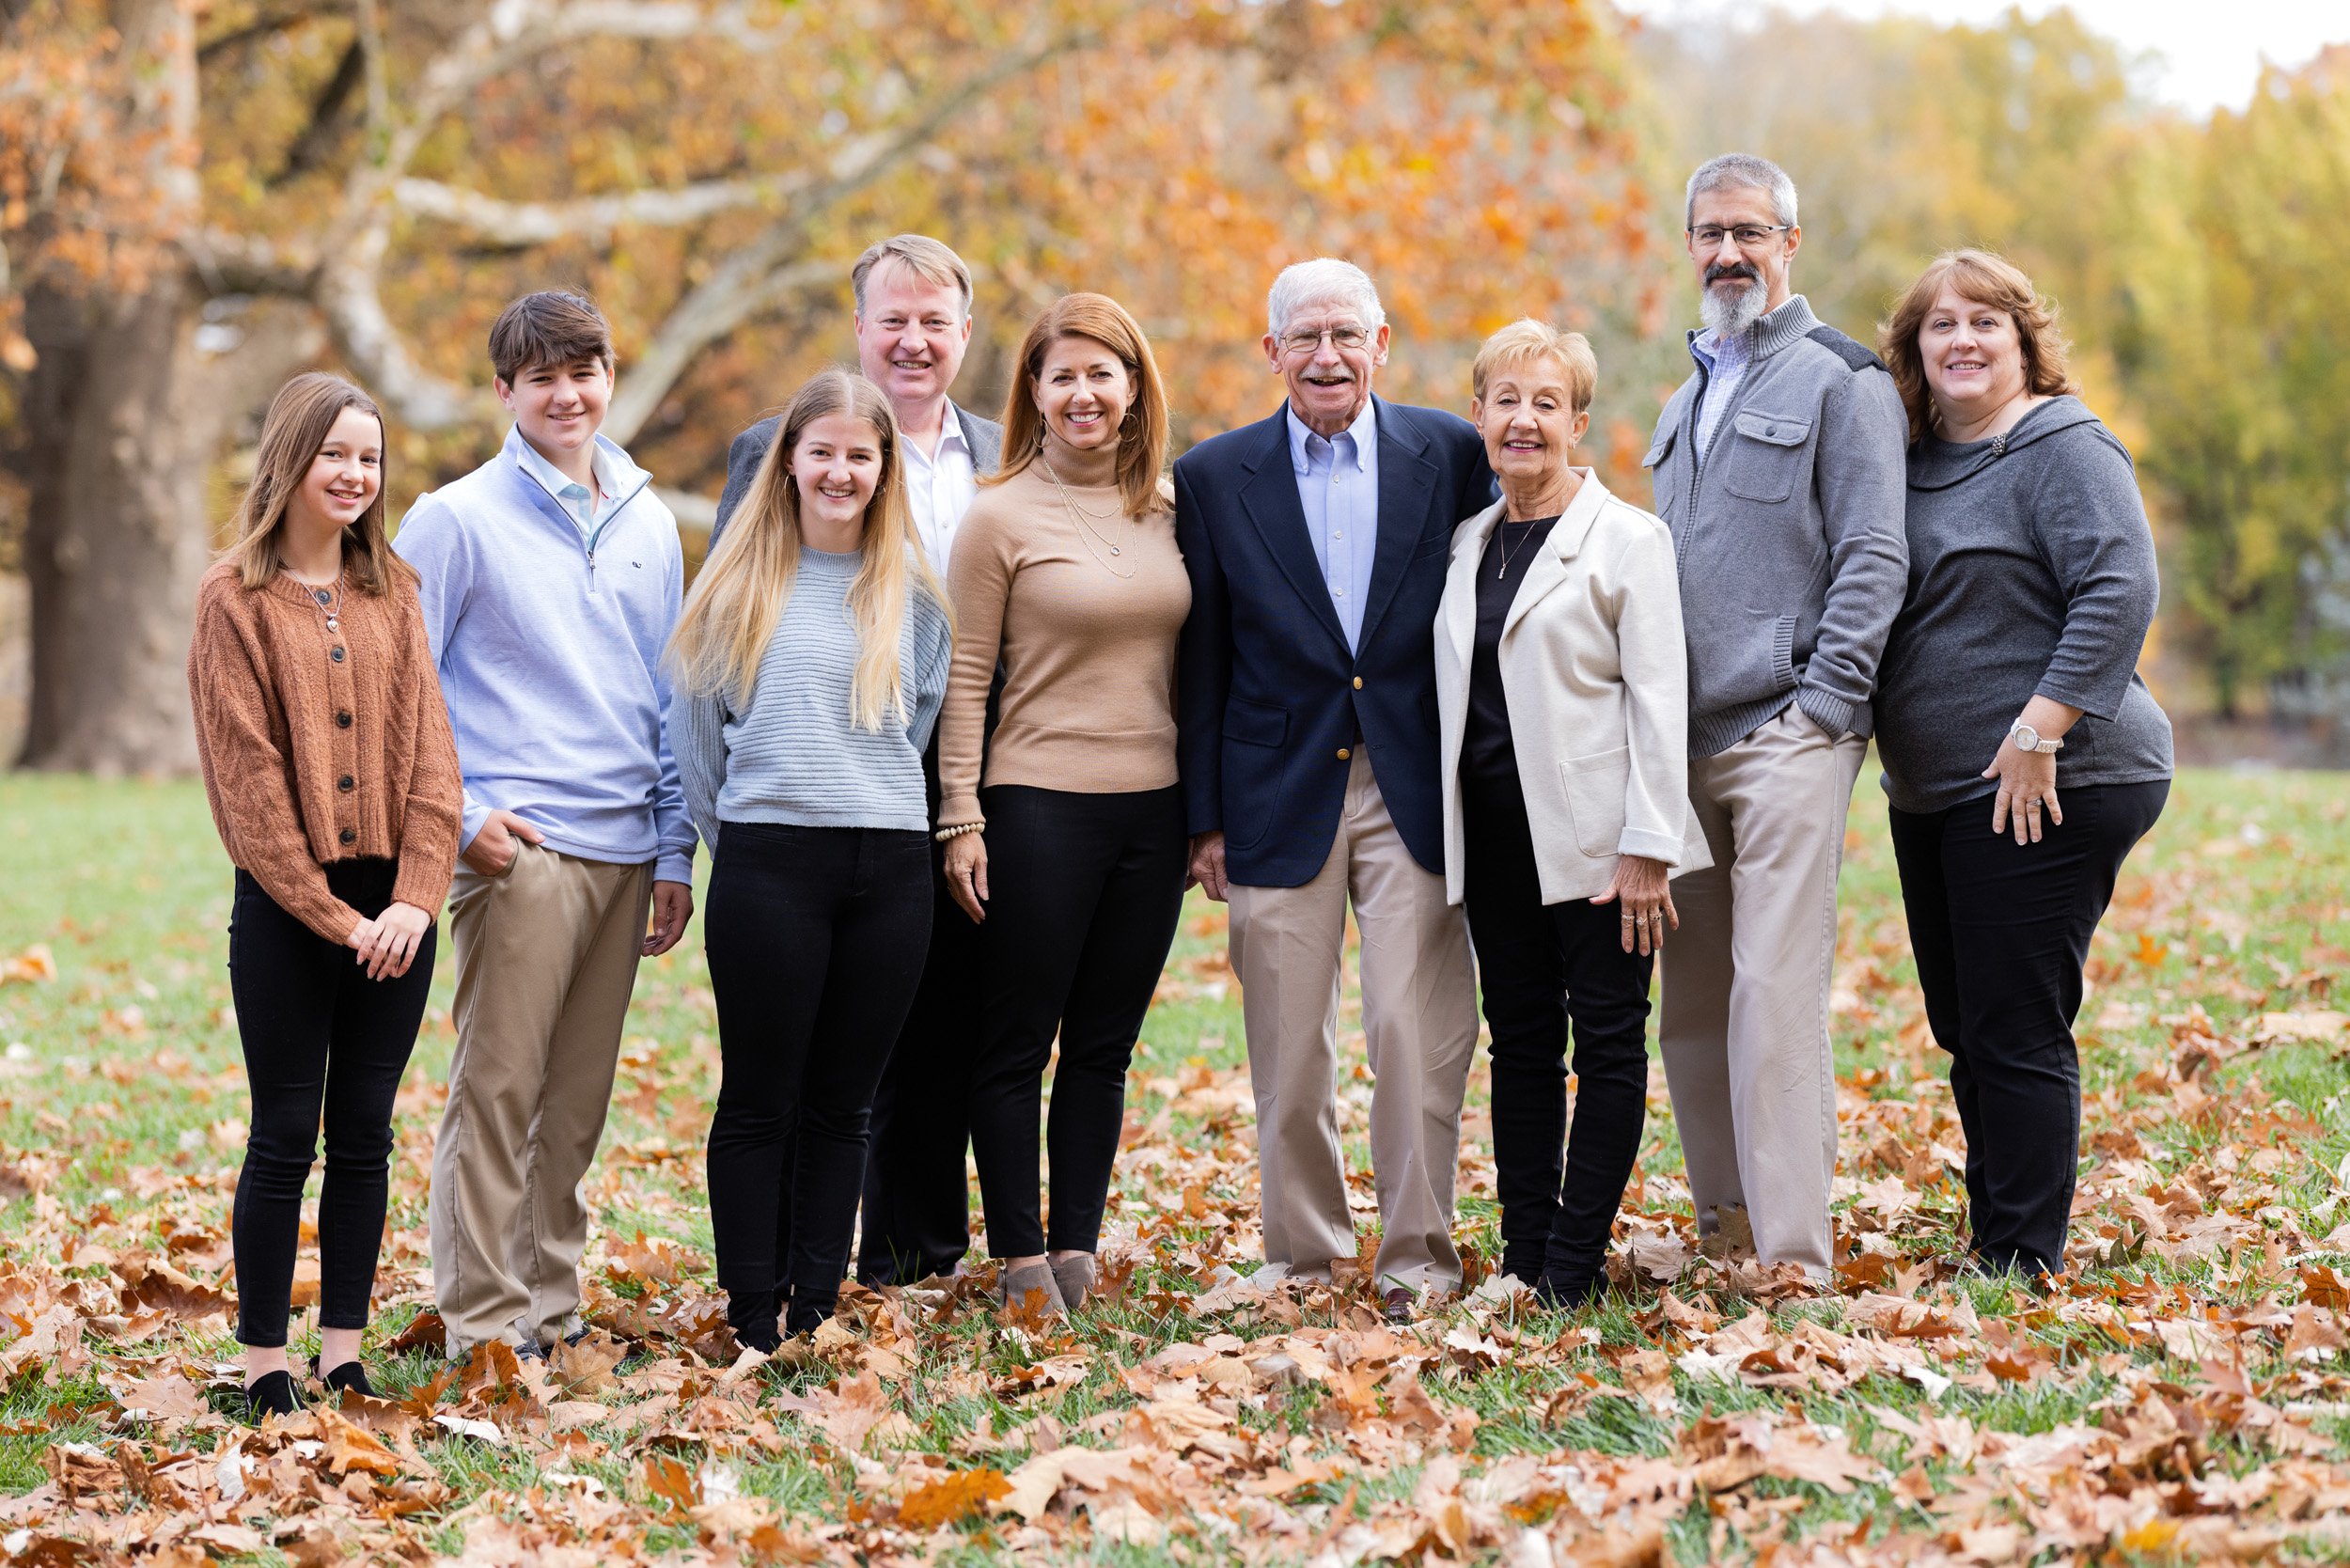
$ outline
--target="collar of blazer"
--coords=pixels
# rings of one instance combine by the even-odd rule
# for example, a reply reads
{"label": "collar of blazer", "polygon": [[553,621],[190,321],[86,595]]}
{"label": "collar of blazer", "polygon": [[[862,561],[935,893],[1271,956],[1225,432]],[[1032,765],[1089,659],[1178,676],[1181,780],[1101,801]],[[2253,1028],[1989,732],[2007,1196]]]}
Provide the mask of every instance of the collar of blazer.
{"label": "collar of blazer", "polygon": [[[1427,456],[1428,437],[1405,409],[1375,395],[1378,450],[1378,525],[1371,582],[1357,646],[1368,649],[1404,575],[1434,495],[1436,468]],[[1291,455],[1286,402],[1256,429],[1261,433],[1243,463],[1247,474],[1240,489],[1239,501],[1293,588],[1343,650],[1345,637],[1308,533]]]}
{"label": "collar of blazer", "polygon": [[[1505,618],[1502,634],[1505,637],[1542,599],[1568,580],[1568,565],[1579,553],[1596,521],[1612,495],[1591,468],[1577,468],[1581,484],[1532,560]],[[1503,519],[1507,501],[1499,500],[1462,523],[1455,531],[1443,605],[1448,633],[1465,667],[1475,637],[1477,614],[1475,576],[1496,527]]]}

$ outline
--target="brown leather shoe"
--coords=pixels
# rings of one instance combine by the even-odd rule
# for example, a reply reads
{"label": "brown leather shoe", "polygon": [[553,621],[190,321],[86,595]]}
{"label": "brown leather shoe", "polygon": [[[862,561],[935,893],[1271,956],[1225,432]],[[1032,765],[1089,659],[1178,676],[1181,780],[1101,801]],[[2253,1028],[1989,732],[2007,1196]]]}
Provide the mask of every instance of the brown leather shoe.
{"label": "brown leather shoe", "polygon": [[1399,1286],[1387,1290],[1383,1295],[1383,1315],[1389,1324],[1403,1325],[1411,1323],[1417,1315],[1419,1303],[1418,1294],[1407,1287]]}

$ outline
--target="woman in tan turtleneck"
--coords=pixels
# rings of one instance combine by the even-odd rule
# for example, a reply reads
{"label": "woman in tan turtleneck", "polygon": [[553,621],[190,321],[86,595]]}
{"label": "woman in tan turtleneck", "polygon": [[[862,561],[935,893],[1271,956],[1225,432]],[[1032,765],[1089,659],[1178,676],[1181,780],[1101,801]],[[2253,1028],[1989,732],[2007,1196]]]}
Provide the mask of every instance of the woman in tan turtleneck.
{"label": "woman in tan turtleneck", "polygon": [[[1176,644],[1191,596],[1160,477],[1167,442],[1167,398],[1148,342],[1129,313],[1105,296],[1079,292],[1055,303],[1027,332],[1006,408],[1004,463],[964,518],[949,575],[958,635],[942,722],[940,827],[950,892],[982,930],[987,958],[969,1112],[991,1254],[1003,1262],[1007,1302],[1060,1309],[1080,1305],[1095,1278],[1094,1256],[1121,1126],[1126,1067],[1173,937],[1186,880],[1186,823],[1177,781],[1173,686]],[[1058,1038],[1060,1051],[1048,1136],[1055,1189],[1049,1239],[1040,1217],[1038,1136],[1042,1074]],[[997,729],[983,742],[986,710],[999,663],[1003,676]]]}

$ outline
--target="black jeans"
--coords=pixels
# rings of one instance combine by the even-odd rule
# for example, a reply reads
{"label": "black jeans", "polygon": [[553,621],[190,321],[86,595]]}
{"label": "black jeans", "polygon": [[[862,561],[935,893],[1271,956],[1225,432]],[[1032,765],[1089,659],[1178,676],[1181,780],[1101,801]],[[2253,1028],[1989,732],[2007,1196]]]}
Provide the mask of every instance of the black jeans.
{"label": "black jeans", "polygon": [[777,1305],[789,1294],[792,1330],[806,1329],[831,1313],[844,1275],[865,1163],[869,1116],[875,1090],[920,974],[932,917],[928,838],[924,832],[728,823],[721,829],[709,887],[704,936],[720,1028],[722,1082],[709,1138],[708,1177],[718,1281],[734,1298],[736,1325],[747,1342],[771,1342]]}
{"label": "black jeans", "polygon": [[[1505,1272],[1578,1298],[1598,1286],[1615,1218],[1637,1155],[1644,1121],[1648,1069],[1647,1023],[1653,958],[1622,951],[1620,907],[1577,900],[1543,904],[1522,792],[1516,783],[1464,778],[1465,902],[1492,1041],[1492,1110]],[[1565,1094],[1571,1021],[1577,1090],[1570,1137]]]}
{"label": "black jeans", "polygon": [[[982,792],[991,896],[981,932],[985,970],[980,1047],[970,1096],[971,1131],[992,1256],[1009,1257],[1096,1248],[1123,1121],[1125,1073],[1176,931],[1189,857],[1180,787],[1120,793],[1084,793],[1000,785]],[[1053,1182],[1050,1241],[1041,1219],[1038,1134],[1042,1077],[1058,1035],[1059,1055],[1046,1138]]]}
{"label": "black jeans", "polygon": [[[422,1020],[432,972],[438,928],[427,932],[405,976],[371,980],[352,949],[325,939],[287,913],[243,870],[236,871],[228,955],[232,995],[252,1097],[250,1134],[231,1212],[241,1343],[264,1349],[285,1346],[304,1189],[315,1159],[322,1121],[325,1154],[317,1228],[321,1266],[320,1325],[333,1328],[365,1328],[385,1222],[394,1102]],[[389,903],[399,868],[389,859],[337,862],[324,870],[333,892],[371,919]]]}
{"label": "black jeans", "polygon": [[1891,835],[1928,1021],[1937,1043],[1951,1057],[1950,1082],[1967,1144],[1966,1175],[1972,1251],[1984,1265],[2036,1274],[2060,1270],[2076,1175],[2080,1108],[2079,1061],[2072,1028],[2083,998],[2083,972],[2093,931],[2107,907],[2122,862],[2157,819],[2169,794],[2168,781],[2067,789],[2059,778],[2064,824],[2046,823],[2042,843],[2023,846],[1990,829],[1992,800],[1986,796],[1935,814],[1889,810]]}

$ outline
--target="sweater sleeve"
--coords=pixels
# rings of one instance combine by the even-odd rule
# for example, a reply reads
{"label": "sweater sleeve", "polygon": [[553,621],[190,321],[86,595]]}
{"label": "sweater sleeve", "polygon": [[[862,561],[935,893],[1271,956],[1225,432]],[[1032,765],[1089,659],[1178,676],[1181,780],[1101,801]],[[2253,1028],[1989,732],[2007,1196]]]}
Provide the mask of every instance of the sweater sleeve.
{"label": "sweater sleeve", "polygon": [[1817,449],[1834,459],[1818,463],[1815,474],[1829,557],[1829,579],[1817,636],[1796,700],[1806,713],[1835,735],[1853,729],[1855,709],[1872,698],[1883,648],[1906,592],[1906,416],[1890,375],[1873,368],[1852,373],[1825,399]]}
{"label": "sweater sleeve", "polygon": [[411,729],[416,751],[411,761],[409,793],[405,803],[393,899],[437,915],[446,900],[453,874],[463,808],[462,783],[452,733],[421,612],[412,594],[397,588],[402,600],[400,630],[405,638],[397,689],[416,705]]}
{"label": "sweater sleeve", "polygon": [[[472,559],[465,533],[449,509],[431,494],[418,500],[404,516],[393,541],[393,549],[418,572],[417,596],[436,678],[445,679],[448,668],[449,648],[472,588]],[[462,821],[458,844],[460,852],[478,834],[493,808],[462,787]]]}
{"label": "sweater sleeve", "polygon": [[1663,524],[1644,520],[1616,562],[1615,603],[1620,667],[1626,698],[1626,725],[1631,764],[1626,785],[1624,821],[1617,851],[1678,866],[1682,860],[1687,814],[1686,651],[1672,540]]}
{"label": "sweater sleeve", "polygon": [[227,602],[227,595],[243,590],[214,582],[200,598],[189,660],[189,680],[199,753],[217,829],[233,864],[252,875],[274,902],[310,929],[339,947],[364,917],[332,892],[322,868],[312,855],[294,793],[291,763],[275,740],[278,698],[245,628]]}
{"label": "sweater sleeve", "polygon": [[997,525],[993,510],[982,503],[964,517],[951,559],[949,594],[958,621],[940,723],[941,826],[983,822],[977,792],[981,780],[987,701],[1001,650],[1004,620],[1015,571],[1009,530]]}
{"label": "sweater sleeve", "polygon": [[[670,686],[664,655],[658,651],[650,663],[656,702],[664,716],[653,809],[657,840],[654,879],[691,884],[697,836],[695,821],[690,812],[666,721]],[[675,522],[664,507],[661,513],[668,520],[663,538],[667,584],[666,625],[673,630],[681,614],[683,592],[683,552]]]}
{"label": "sweater sleeve", "polygon": [[941,711],[951,672],[954,640],[947,616],[935,604],[925,602],[924,640],[913,687],[914,698],[909,715],[908,741],[918,754],[927,750]]}
{"label": "sweater sleeve", "polygon": [[2158,603],[2159,584],[2155,547],[2130,461],[2119,443],[2093,426],[2062,460],[2050,463],[2032,501],[2031,525],[2040,549],[2054,573],[2065,604],[2062,635],[2037,687],[2038,693],[2105,721],[2114,719],[2125,698]]}
{"label": "sweater sleeve", "polygon": [[725,732],[727,714],[720,694],[697,694],[673,684],[668,694],[665,729],[674,749],[675,763],[686,807],[702,840],[715,855],[719,834],[717,804],[725,786],[728,761]]}

